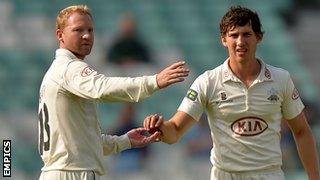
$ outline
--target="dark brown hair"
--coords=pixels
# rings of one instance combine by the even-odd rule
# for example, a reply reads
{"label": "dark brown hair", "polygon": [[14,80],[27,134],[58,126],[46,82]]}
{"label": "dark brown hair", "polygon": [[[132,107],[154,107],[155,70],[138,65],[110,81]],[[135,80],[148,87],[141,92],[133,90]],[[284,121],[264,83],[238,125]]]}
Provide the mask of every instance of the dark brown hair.
{"label": "dark brown hair", "polygon": [[232,29],[237,26],[244,26],[249,23],[250,23],[254,32],[258,35],[263,35],[262,26],[259,17],[257,13],[247,8],[239,6],[232,6],[229,10],[222,18],[220,24],[220,33],[221,37],[224,37],[228,31]]}

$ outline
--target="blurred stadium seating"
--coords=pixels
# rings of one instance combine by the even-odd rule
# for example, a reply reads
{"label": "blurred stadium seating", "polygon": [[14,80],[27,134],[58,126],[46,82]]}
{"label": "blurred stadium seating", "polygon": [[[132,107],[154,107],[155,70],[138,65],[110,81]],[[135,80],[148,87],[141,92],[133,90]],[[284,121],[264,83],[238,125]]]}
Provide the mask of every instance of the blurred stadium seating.
{"label": "blurred stadium seating", "polygon": [[[311,80],[311,72],[306,68],[294,46],[293,37],[288,33],[286,24],[282,18],[281,12],[292,11],[295,4],[293,0],[275,0],[263,1],[249,0],[245,1],[193,0],[141,0],[137,1],[129,0],[75,0],[71,2],[60,0],[0,0],[0,63],[0,85],[2,89],[0,93],[0,119],[1,125],[0,132],[9,124],[11,135],[0,133],[4,137],[11,137],[14,141],[14,163],[17,179],[37,179],[42,163],[37,154],[36,149],[38,90],[42,77],[49,66],[54,57],[54,52],[57,45],[54,32],[55,18],[60,9],[72,4],[86,4],[92,9],[96,28],[96,36],[95,55],[90,56],[90,62],[98,64],[105,60],[94,58],[103,56],[105,42],[113,36],[117,30],[117,24],[120,16],[127,11],[132,12],[138,20],[141,33],[156,54],[160,65],[164,66],[171,61],[166,59],[170,57],[172,61],[178,58],[186,60],[192,70],[192,75],[187,82],[170,88],[139,104],[139,119],[143,119],[146,114],[155,113],[163,113],[165,118],[172,116],[194,78],[207,69],[212,69],[224,61],[226,57],[226,53],[219,40],[219,20],[228,8],[232,5],[244,5],[257,10],[261,18],[265,33],[264,40],[257,54],[266,62],[286,69],[291,72],[303,98],[311,102],[318,98],[319,85],[313,84]],[[103,127],[107,127],[115,119],[119,109],[117,104],[101,105]],[[19,133],[14,123],[22,123],[27,126],[26,131],[31,131],[24,134]],[[173,57],[162,55],[173,53]],[[293,174],[291,179],[299,175]],[[19,178],[19,174],[26,175]]]}

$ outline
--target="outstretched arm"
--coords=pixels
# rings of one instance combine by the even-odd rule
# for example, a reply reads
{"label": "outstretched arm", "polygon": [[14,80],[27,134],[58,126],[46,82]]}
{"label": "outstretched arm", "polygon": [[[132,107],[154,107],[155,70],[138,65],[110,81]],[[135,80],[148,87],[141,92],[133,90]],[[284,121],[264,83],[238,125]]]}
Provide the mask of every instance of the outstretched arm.
{"label": "outstretched arm", "polygon": [[101,136],[103,145],[103,149],[104,155],[108,155],[116,153],[118,153],[127,149],[134,148],[138,148],[143,147],[158,140],[160,135],[160,132],[156,132],[149,136],[147,134],[148,131],[144,128],[136,128],[129,131],[125,134],[120,136],[115,136],[103,134]]}
{"label": "outstretched arm", "polygon": [[310,128],[307,122],[304,112],[302,112],[296,117],[292,119],[287,121],[290,128],[293,134],[297,147],[300,158],[309,178],[309,180],[318,180],[320,179],[319,160],[318,158],[316,144]]}
{"label": "outstretched arm", "polygon": [[179,111],[168,121],[164,121],[162,117],[157,115],[151,115],[145,118],[144,122],[144,126],[147,130],[151,130],[157,127],[160,131],[161,133],[160,140],[166,143],[171,144],[178,142],[181,138],[196,122],[191,116],[184,112],[180,111]]}
{"label": "outstretched arm", "polygon": [[62,72],[64,78],[63,87],[69,91],[76,95],[87,99],[91,99],[98,100],[102,102],[137,102],[146,98],[150,96],[158,90],[182,81],[187,77],[189,73],[189,69],[185,68],[185,62],[181,61],[174,63],[161,71],[157,74],[150,76],[145,76],[130,78],[132,77],[109,77],[103,74],[99,73],[82,61],[76,61],[76,60],[69,63],[67,68],[65,72]]}
{"label": "outstretched arm", "polygon": [[131,144],[131,148],[138,148],[143,147],[151,143],[158,141],[159,135],[160,137],[160,132],[155,132],[149,136],[146,135],[148,131],[147,129],[143,128],[135,128],[137,129],[133,129],[128,132],[127,133],[128,136]]}

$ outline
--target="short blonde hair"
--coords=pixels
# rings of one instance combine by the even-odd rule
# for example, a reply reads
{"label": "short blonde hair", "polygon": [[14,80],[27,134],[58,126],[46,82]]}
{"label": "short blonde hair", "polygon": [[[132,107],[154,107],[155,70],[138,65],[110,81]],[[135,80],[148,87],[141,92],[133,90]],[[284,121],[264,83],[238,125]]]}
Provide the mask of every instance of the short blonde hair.
{"label": "short blonde hair", "polygon": [[89,15],[91,18],[92,19],[91,11],[87,5],[73,5],[75,6],[70,6],[62,10],[61,10],[56,19],[56,30],[59,29],[64,29],[66,25],[67,21],[67,20],[70,16],[72,14],[76,12],[78,13],[85,14]]}

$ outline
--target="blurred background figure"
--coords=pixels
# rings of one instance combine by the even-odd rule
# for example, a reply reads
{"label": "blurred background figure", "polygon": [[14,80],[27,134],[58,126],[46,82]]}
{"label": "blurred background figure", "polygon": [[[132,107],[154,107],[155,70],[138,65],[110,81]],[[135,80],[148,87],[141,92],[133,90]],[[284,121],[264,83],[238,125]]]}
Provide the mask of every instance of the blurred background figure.
{"label": "blurred background figure", "polygon": [[127,66],[138,63],[151,63],[150,51],[141,38],[138,33],[135,20],[132,14],[127,13],[122,17],[119,28],[119,34],[112,43],[110,47],[107,51],[107,61],[120,65]]}
{"label": "blurred background figure", "polygon": [[149,73],[155,70],[155,56],[151,53],[151,49],[144,40],[142,36],[139,34],[139,30],[137,21],[132,13],[127,12],[122,14],[118,23],[117,30],[115,34],[111,38],[107,40],[106,53],[105,58],[106,62],[106,68],[110,72],[116,75],[123,76],[125,75],[138,76],[144,73]]}
{"label": "blurred background figure", "polygon": [[125,66],[131,66],[136,64],[147,63],[151,63],[150,52],[149,48],[142,39],[139,35],[137,29],[135,20],[132,14],[126,12],[123,16],[119,24],[119,34],[112,43],[107,51],[107,61],[118,65]]}

